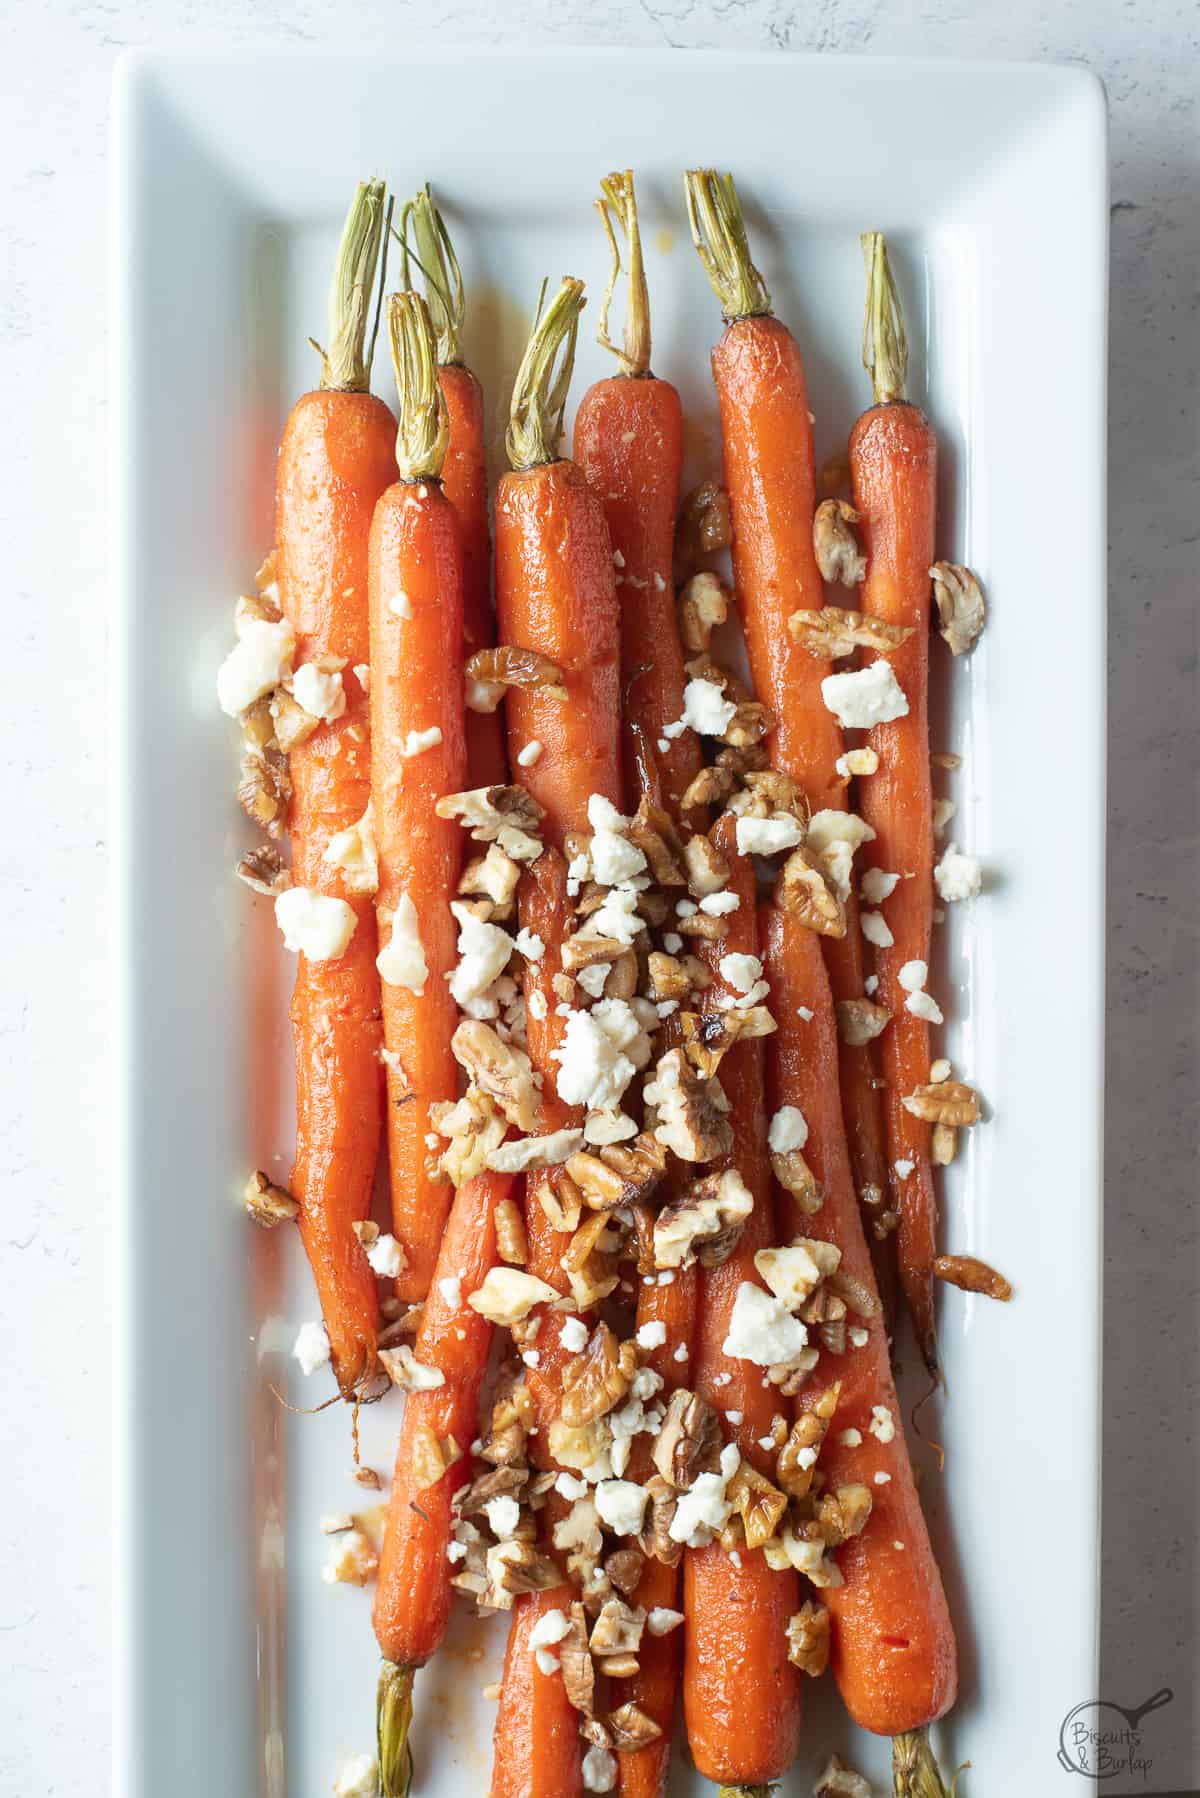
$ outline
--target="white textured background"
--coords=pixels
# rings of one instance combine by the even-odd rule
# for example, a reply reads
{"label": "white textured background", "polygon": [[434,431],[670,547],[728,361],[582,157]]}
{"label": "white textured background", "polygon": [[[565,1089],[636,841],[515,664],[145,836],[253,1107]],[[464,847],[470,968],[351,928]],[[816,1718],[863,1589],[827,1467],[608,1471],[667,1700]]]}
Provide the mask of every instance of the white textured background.
{"label": "white textured background", "polygon": [[[0,836],[0,1177],[5,1185],[0,1260],[0,1794],[32,1798],[108,1788],[109,1353],[108,1060],[105,765],[106,509],[105,221],[107,104],[113,60],[122,47],[206,38],[236,44],[418,38],[760,48],[1046,59],[1086,63],[1105,79],[1111,107],[1113,230],[1111,401],[1107,1283],[1103,1695],[1132,1706],[1166,1684],[1176,1701],[1146,1722],[1152,1793],[1200,1789],[1197,1380],[1197,805],[1196,654],[1198,589],[1197,296],[1200,232],[1196,95],[1200,24],[1186,0],[761,0],[457,0],[440,9],[398,0],[29,1],[0,17],[0,527],[4,558],[0,629],[0,765],[9,808]],[[1046,806],[1029,823],[1049,880],[1074,878],[1054,857],[1054,808],[1071,805],[1072,744],[1046,743]],[[1053,1058],[1072,1054],[1071,1019],[1056,1015],[1047,969],[1047,1131],[1053,1131]],[[1045,1609],[1028,1627],[1053,1630],[1055,1518],[1046,1517]],[[1046,1454],[1071,1454],[1071,1418],[1047,1418]],[[1037,1468],[1014,1469],[1013,1503],[1037,1507]],[[1030,644],[1069,658],[1049,619]]]}

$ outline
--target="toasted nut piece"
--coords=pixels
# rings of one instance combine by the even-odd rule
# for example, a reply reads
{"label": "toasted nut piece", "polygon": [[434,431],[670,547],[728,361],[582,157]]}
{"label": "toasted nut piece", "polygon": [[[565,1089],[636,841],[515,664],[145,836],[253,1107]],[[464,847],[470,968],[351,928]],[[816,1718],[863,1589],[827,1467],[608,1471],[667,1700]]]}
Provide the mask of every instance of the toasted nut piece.
{"label": "toasted nut piece", "polygon": [[269,744],[260,752],[250,752],[243,755],[240,766],[240,779],[236,791],[238,802],[248,817],[275,839],[282,835],[284,816],[291,789],[286,760],[274,744]]}
{"label": "toasted nut piece", "polygon": [[519,1206],[510,1198],[504,1198],[498,1205],[496,1211],[496,1226],[497,1248],[501,1259],[508,1264],[523,1267],[528,1260],[528,1243],[524,1221]]}
{"label": "toasted nut piece", "polygon": [[871,1320],[881,1316],[881,1307],[878,1297],[866,1284],[840,1267],[826,1275],[828,1287],[845,1301],[849,1309],[862,1319]]}
{"label": "toasted nut piece", "polygon": [[831,1354],[840,1355],[846,1351],[846,1325],[844,1317],[827,1319],[820,1324],[819,1331],[821,1346]]}
{"label": "toasted nut piece", "polygon": [[556,1231],[569,1234],[579,1227],[583,1206],[582,1193],[566,1173],[564,1166],[550,1169],[536,1184],[536,1197],[549,1222]]}
{"label": "toasted nut piece", "polygon": [[680,957],[684,971],[694,993],[702,993],[708,991],[714,982],[712,976],[706,965],[695,955],[689,952]]}
{"label": "toasted nut piece", "polygon": [[514,859],[523,862],[537,859],[543,847],[537,834],[544,812],[530,794],[520,786],[495,785],[443,796],[435,802],[435,811],[440,818],[458,818],[476,842],[498,842],[503,850]]}
{"label": "toasted nut piece", "polygon": [[240,858],[235,868],[236,877],[257,893],[273,896],[287,889],[291,883],[291,874],[277,850],[271,844],[266,844],[247,852]]}
{"label": "toasted nut piece", "polygon": [[683,857],[689,890],[697,898],[705,897],[722,889],[727,885],[730,875],[730,863],[705,834],[697,833],[689,838],[683,849]]}
{"label": "toasted nut piece", "polygon": [[747,1547],[753,1550],[760,1547],[773,1536],[788,1506],[788,1497],[743,1459],[727,1488],[727,1493],[733,1500],[740,1515]]}
{"label": "toasted nut piece", "polygon": [[599,1669],[607,1678],[631,1678],[640,1671],[640,1663],[636,1655],[628,1653],[597,1656]]}
{"label": "toasted nut piece", "polygon": [[872,1493],[865,1484],[852,1483],[838,1487],[834,1493],[823,1493],[817,1503],[815,1521],[828,1548],[833,1549],[861,1533],[870,1516],[872,1508]]}
{"label": "toasted nut piece", "polygon": [[719,940],[728,934],[729,922],[727,916],[715,916],[698,910],[687,916],[675,918],[676,928],[681,935],[711,942]]}
{"label": "toasted nut piece", "polygon": [[645,1556],[636,1548],[619,1549],[607,1557],[603,1567],[615,1588],[627,1597],[631,1597],[639,1583],[645,1563]]}
{"label": "toasted nut piece", "polygon": [[884,653],[899,647],[913,634],[913,628],[893,625],[873,616],[852,610],[827,606],[815,611],[798,610],[788,620],[789,632],[795,642],[819,659],[836,660],[852,654],[860,645]]}
{"label": "toasted nut piece", "polygon": [[528,1467],[518,1461],[494,1466],[489,1472],[479,1475],[464,1490],[458,1504],[459,1513],[467,1516],[481,1514],[488,1503],[500,1496],[516,1496],[523,1493],[528,1483]]}
{"label": "toasted nut piece", "polygon": [[494,1100],[510,1123],[524,1134],[531,1134],[536,1130],[538,1102],[532,1067],[527,1055],[513,1044],[503,1042],[495,1030],[482,1020],[464,1019],[457,1027],[451,1040],[453,1055],[467,1071],[474,1085]]}
{"label": "toasted nut piece", "polygon": [[933,595],[939,617],[939,632],[956,657],[969,651],[977,640],[984,626],[986,614],[984,596],[978,579],[969,568],[949,562],[937,562],[929,570],[933,586]]}
{"label": "toasted nut piece", "polygon": [[359,1464],[352,1470],[355,1481],[366,1489],[375,1490],[381,1490],[383,1482],[379,1474],[373,1469],[367,1465]]}
{"label": "toasted nut piece", "polygon": [[506,911],[514,900],[520,877],[520,865],[504,852],[496,842],[489,846],[485,856],[473,858],[466,866],[458,883],[458,892],[463,895],[480,894],[485,896],[501,911]]}
{"label": "toasted nut piece", "polygon": [[632,1340],[619,1343],[610,1328],[602,1322],[595,1327],[584,1352],[570,1360],[563,1366],[560,1414],[568,1426],[579,1427],[605,1415],[624,1400],[637,1370],[636,1348]]}
{"label": "toasted nut piece", "polygon": [[584,1151],[572,1155],[566,1165],[569,1177],[575,1182],[588,1206],[596,1211],[612,1211],[625,1201],[624,1183],[619,1175],[596,1154]]}
{"label": "toasted nut piece", "polygon": [[1013,1288],[1008,1280],[982,1260],[971,1256],[945,1255],[936,1257],[933,1266],[936,1277],[959,1288],[1005,1302],[1011,1299]]}
{"label": "toasted nut piece", "polygon": [[600,1158],[605,1165],[619,1176],[622,1182],[625,1202],[632,1204],[635,1200],[648,1198],[653,1194],[665,1173],[667,1164],[667,1149],[647,1132],[643,1131],[630,1141],[611,1143],[600,1150]]}
{"label": "toasted nut piece", "polygon": [[681,863],[683,848],[673,819],[668,811],[643,794],[636,813],[624,834],[646,857],[652,879],[658,886],[681,886],[685,884]]}
{"label": "toasted nut piece", "polygon": [[675,1566],[682,1557],[683,1544],[673,1540],[670,1534],[670,1526],[675,1514],[677,1499],[675,1491],[667,1480],[657,1473],[644,1483],[649,1496],[643,1527],[638,1539],[638,1545],[646,1555],[668,1566]]}
{"label": "toasted nut piece", "polygon": [[637,954],[633,949],[627,948],[612,961],[603,989],[603,997],[607,999],[621,999],[627,1002],[635,996],[638,984],[639,970]]}
{"label": "toasted nut piece", "polygon": [[695,567],[706,557],[728,547],[732,540],[732,530],[728,494],[716,481],[706,480],[690,492],[683,501],[677,522],[676,541],[676,557],[682,567],[689,570]]}
{"label": "toasted nut piece", "polygon": [[755,813],[766,816],[782,812],[794,816],[801,825],[807,825],[809,808],[803,792],[795,780],[782,771],[767,768],[747,770],[744,779],[746,789],[753,797]]}
{"label": "toasted nut piece", "polygon": [[981,1115],[978,1096],[974,1089],[966,1083],[947,1079],[940,1082],[917,1086],[911,1094],[903,1096],[902,1103],[909,1112],[925,1122],[961,1128],[977,1123]]}
{"label": "toasted nut piece", "polygon": [[[590,1308],[612,1292],[618,1283],[619,1256],[614,1238],[608,1228],[608,1214],[601,1212],[594,1214],[578,1227],[561,1259],[563,1268],[567,1275],[572,1296],[581,1310]],[[611,1239],[614,1246],[607,1246]]]}
{"label": "toasted nut piece", "polygon": [[561,947],[562,967],[573,976],[582,969],[602,962],[611,964],[625,953],[625,945],[619,940],[602,936],[579,933],[566,938]]}
{"label": "toasted nut piece", "polygon": [[379,1361],[392,1384],[401,1390],[408,1392],[438,1388],[445,1384],[445,1376],[441,1369],[418,1362],[411,1347],[406,1344],[402,1344],[395,1348],[379,1348],[378,1353]]}
{"label": "toasted nut piece", "polygon": [[640,1645],[646,1617],[645,1610],[632,1608],[615,1596],[605,1603],[592,1628],[589,1645],[594,1654],[610,1655],[617,1654],[635,1654]]}
{"label": "toasted nut piece", "polygon": [[248,755],[262,754],[268,747],[278,750],[275,734],[274,720],[271,711],[271,696],[267,695],[254,702],[240,717],[243,752]]}
{"label": "toasted nut piece", "polygon": [[872,1789],[868,1781],[843,1763],[838,1754],[832,1754],[826,1766],[813,1789],[813,1798],[872,1798]]}
{"label": "toasted nut piece", "polygon": [[605,1725],[596,1718],[582,1720],[579,1729],[580,1737],[591,1745],[608,1749],[612,1748],[612,1739],[609,1731]]}
{"label": "toasted nut piece", "polygon": [[528,1592],[548,1589],[560,1583],[561,1573],[555,1561],[549,1556],[538,1552],[529,1541],[513,1539],[496,1544],[488,1551],[486,1561],[489,1582],[485,1602],[494,1609],[511,1609],[513,1597]]}
{"label": "toasted nut piece", "polygon": [[506,1134],[506,1124],[490,1098],[473,1086],[456,1105],[431,1105],[429,1109],[430,1122],[440,1134],[449,1136],[449,1143],[436,1164],[457,1188],[483,1171],[492,1153],[498,1149]]}
{"label": "toasted nut piece", "polygon": [[536,1304],[554,1302],[560,1297],[556,1289],[545,1282],[515,1267],[497,1266],[489,1270],[480,1286],[468,1296],[467,1303],[482,1316],[494,1323],[510,1328],[513,1324],[523,1322]]}
{"label": "toasted nut piece", "polygon": [[727,621],[731,596],[730,590],[716,574],[704,570],[689,579],[679,592],[677,603],[680,638],[685,653],[694,654],[708,650],[713,630]]}
{"label": "toasted nut piece", "polygon": [[742,748],[758,744],[774,729],[776,720],[770,708],[758,701],[744,700],[739,702],[734,716],[726,728],[721,740],[731,747]]}
{"label": "toasted nut piece", "polygon": [[681,797],[681,809],[686,812],[698,807],[724,805],[734,791],[735,777],[731,770],[718,766],[704,767],[693,779]]}
{"label": "toasted nut piece", "polygon": [[787,1626],[788,1656],[790,1662],[812,1677],[820,1677],[826,1670],[829,1661],[831,1616],[827,1609],[811,1600],[806,1600],[799,1611],[791,1617]]}
{"label": "toasted nut piece", "polygon": [[574,1005],[576,994],[575,981],[569,976],[559,971],[553,974],[551,978],[551,985],[558,1000],[569,1005]]}
{"label": "toasted nut piece", "polygon": [[954,1161],[957,1150],[957,1132],[950,1124],[938,1123],[934,1125],[931,1137],[931,1160],[935,1165],[948,1166]]}
{"label": "toasted nut piece", "polygon": [[753,1196],[736,1169],[726,1169],[692,1182],[657,1214],[653,1230],[654,1267],[661,1269],[684,1267],[697,1257],[705,1267],[714,1267],[728,1259],[753,1208]]}
{"label": "toasted nut piece", "polygon": [[698,1473],[716,1471],[722,1446],[720,1427],[716,1411],[700,1396],[685,1389],[678,1389],[672,1395],[651,1451],[653,1462],[664,1482],[674,1490],[687,1490]]}
{"label": "toasted nut piece", "polygon": [[823,1190],[799,1149],[772,1153],[770,1157],[773,1174],[780,1185],[796,1199],[801,1210],[808,1215],[813,1215],[820,1209],[823,1202]]}
{"label": "toasted nut piece", "polygon": [[780,873],[775,890],[775,899],[780,908],[794,915],[802,924],[820,934],[840,938],[846,934],[845,906],[829,882],[817,857],[802,844],[791,851]]}
{"label": "toasted nut piece", "polygon": [[263,1171],[257,1170],[250,1176],[243,1193],[244,1206],[255,1222],[264,1228],[273,1228],[282,1222],[293,1220],[299,1215],[299,1205],[285,1189],[273,1183]]}
{"label": "toasted nut piece", "polygon": [[674,1049],[661,1056],[654,1071],[654,1079],[644,1086],[644,1099],[655,1107],[657,1118],[653,1133],[656,1139],[686,1162],[707,1162],[730,1152],[733,1141],[732,1129],[721,1103],[722,1096],[713,1082],[702,1080],[690,1066],[682,1049]]}
{"label": "toasted nut piece", "polygon": [[813,549],[820,573],[824,581],[851,586],[861,583],[865,577],[867,562],[852,528],[860,519],[860,514],[847,500],[836,498],[823,499],[816,509],[813,526]]}
{"label": "toasted nut piece", "polygon": [[680,1023],[688,1059],[703,1077],[710,1078],[715,1075],[725,1054],[738,1041],[762,1037],[776,1030],[776,1022],[767,1008],[760,1005],[746,1008],[701,1013],[687,1012],[681,1014]]}
{"label": "toasted nut piece", "polygon": [[682,963],[675,957],[660,951],[651,951],[647,959],[648,989],[652,999],[660,1001],[685,999],[690,993],[690,982]]}
{"label": "toasted nut piece", "polygon": [[284,754],[288,754],[314,734],[322,722],[320,718],[308,712],[285,689],[277,688],[271,698],[270,705],[271,715],[274,722],[276,741]]}
{"label": "toasted nut piece", "polygon": [[512,687],[541,691],[545,697],[567,699],[561,670],[547,658],[535,651],[508,645],[499,645],[473,653],[465,663],[466,678],[486,686]]}
{"label": "toasted nut piece", "polygon": [[811,1407],[799,1416],[777,1457],[776,1476],[782,1489],[794,1498],[805,1498],[812,1489],[814,1468],[827,1431],[840,1399],[841,1383],[833,1382]]}
{"label": "toasted nut piece", "polygon": [[953,752],[931,752],[930,759],[931,765],[950,771],[957,770],[962,764],[963,759],[960,754]]}
{"label": "toasted nut piece", "polygon": [[574,1708],[586,1717],[591,1717],[594,1701],[594,1670],[588,1646],[588,1632],[583,1604],[577,1601],[572,1603],[570,1610],[570,1626],[567,1633],[556,1646],[562,1672],[564,1687],[569,1701]]}
{"label": "toasted nut piece", "polygon": [[868,776],[877,772],[879,765],[879,758],[877,752],[867,744],[847,751],[838,759],[838,770],[848,776]]}
{"label": "toasted nut piece", "polygon": [[838,1031],[842,1041],[851,1046],[862,1046],[878,1037],[890,1021],[891,1013],[884,1007],[865,998],[836,1001]]}
{"label": "toasted nut piece", "polygon": [[414,1432],[411,1462],[411,1472],[417,1490],[422,1491],[436,1484],[443,1476],[447,1469],[447,1463],[437,1436],[428,1425],[419,1424]]}
{"label": "toasted nut piece", "polygon": [[623,1705],[609,1714],[607,1721],[613,1747],[620,1751],[634,1752],[660,1737],[662,1732],[658,1724],[635,1704],[631,1702]]}

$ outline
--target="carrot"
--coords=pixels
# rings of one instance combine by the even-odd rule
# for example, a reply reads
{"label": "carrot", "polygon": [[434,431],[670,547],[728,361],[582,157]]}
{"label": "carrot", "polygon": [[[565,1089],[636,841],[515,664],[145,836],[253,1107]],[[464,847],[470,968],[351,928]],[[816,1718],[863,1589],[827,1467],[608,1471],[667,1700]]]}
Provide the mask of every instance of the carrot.
{"label": "carrot", "polygon": [[583,1791],[578,1714],[570,1704],[562,1677],[556,1672],[546,1675],[539,1670],[529,1639],[535,1625],[550,1609],[568,1611],[576,1597],[575,1587],[565,1584],[521,1596],[515,1601],[505,1657],[494,1737],[494,1756],[489,1798],[572,1798]]}
{"label": "carrot", "polygon": [[446,979],[456,965],[456,930],[450,907],[461,869],[461,834],[455,822],[436,816],[435,801],[464,787],[466,774],[462,664],[462,562],[457,521],[438,479],[446,444],[445,408],[436,379],[432,333],[426,305],[417,295],[401,294],[389,303],[389,327],[399,389],[401,421],[397,457],[402,478],[381,497],[373,520],[370,544],[372,787],[379,870],[377,902],[387,1071],[387,1126],[393,1229],[406,1259],[395,1288],[402,1300],[420,1300],[428,1291],[452,1189],[429,1171],[430,1106],[457,1098],[459,1073],[450,1047],[458,1013]]}
{"label": "carrot", "polygon": [[[402,286],[410,288],[410,257],[424,271],[426,296],[436,336],[438,375],[448,415],[449,439],[442,476],[444,490],[457,514],[461,529],[464,569],[464,643],[467,658],[495,644],[495,622],[491,600],[491,568],[483,397],[480,381],[463,361],[461,339],[466,309],[464,287],[458,261],[444,220],[427,183],[401,211]],[[466,715],[468,779],[472,787],[502,782],[508,777],[502,721],[497,713],[468,708]]]}
{"label": "carrot", "polygon": [[[956,1647],[946,1599],[912,1476],[871,1260],[855,1198],[834,1073],[836,1052],[828,978],[813,935],[793,916],[769,904],[762,909],[763,953],[778,1027],[768,1046],[768,1094],[771,1107],[795,1106],[803,1113],[809,1132],[805,1152],[824,1193],[821,1207],[811,1215],[794,1211],[791,1227],[799,1234],[834,1244],[840,1251],[839,1290],[855,1292],[846,1350],[838,1356],[823,1350],[799,1397],[800,1410],[809,1411],[836,1383],[840,1388],[836,1414],[821,1447],[820,1464],[829,1492],[846,1483],[863,1483],[872,1495],[872,1512],[863,1531],[837,1551],[844,1582],[821,1595],[833,1617],[831,1666],[854,1722],[876,1733],[898,1736],[928,1725],[953,1705],[956,1687]],[[806,1024],[796,1014],[802,1004],[815,1014]]]}
{"label": "carrot", "polygon": [[[624,710],[624,755],[626,791],[636,790],[639,741],[662,742],[663,727],[681,717],[686,676],[677,627],[672,576],[674,540],[683,455],[682,408],[676,388],[650,373],[650,320],[632,172],[609,175],[603,183],[604,198],[597,202],[613,252],[613,273],[601,313],[599,341],[621,360],[622,373],[591,385],[581,400],[574,425],[574,454],[604,508],[617,570],[616,583],[620,600],[620,663]],[[701,766],[699,740],[688,730],[657,750],[665,800],[674,810]],[[630,298],[623,350],[608,338],[608,307],[621,267],[620,252],[607,211],[610,204],[622,222],[628,245]]]}
{"label": "carrot", "polygon": [[[825,602],[813,541],[816,480],[812,425],[802,355],[793,334],[771,313],[769,292],[753,263],[732,177],[696,170],[687,176],[688,205],[696,244],[728,322],[711,358],[721,417],[725,480],[731,508],[733,567],[754,686],[776,720],[767,742],[772,765],[797,781],[813,810],[846,809],[848,784],[835,767],[844,746],[840,726],[823,701],[820,684],[831,668],[794,640],[787,623],[796,610],[817,611]],[[838,1042],[843,1111],[860,1195],[873,1208],[881,1200],[885,1184],[884,1128],[871,1047]],[[835,1000],[863,998],[863,949],[854,892],[846,902],[846,933],[823,944]],[[885,1269],[892,1257],[879,1254]]]}
{"label": "carrot", "polygon": [[620,792],[617,600],[611,547],[603,511],[579,466],[556,456],[583,297],[582,284],[567,278],[534,328],[517,377],[507,444],[512,468],[501,478],[496,497],[496,596],[500,641],[541,655],[560,672],[561,686],[509,690],[506,703],[510,763],[546,814],[546,838],[559,846],[567,834],[587,827],[587,800],[593,792],[619,804]]}
{"label": "carrot", "polygon": [[[731,1786],[753,1786],[783,1776],[798,1752],[801,1711],[801,1676],[787,1658],[787,1622],[800,1605],[797,1575],[768,1568],[761,1550],[741,1550],[739,1567],[717,1543],[685,1554],[683,1700],[689,1743],[696,1766],[706,1777]],[[757,1366],[723,1352],[739,1284],[759,1282],[753,1255],[776,1240],[763,1106],[762,1044],[753,1039],[736,1043],[721,1063],[721,1082],[729,1099],[735,1144],[726,1164],[735,1166],[754,1197],[754,1208],[729,1259],[701,1275],[700,1313],[693,1379],[694,1389],[721,1413],[733,1412],[739,1421],[726,1424],[743,1457],[762,1473],[773,1474],[773,1460],[758,1442],[770,1434],[776,1399]],[[741,899],[724,939],[699,946],[714,976],[709,1005],[723,985],[718,964],[727,953],[757,953],[754,871],[749,861],[735,855],[734,818],[726,813],[711,833],[717,848],[731,860],[730,887]]]}
{"label": "carrot", "polygon": [[[935,1378],[938,1372],[933,1263],[936,1256],[937,1209],[930,1155],[930,1126],[905,1110],[904,1097],[929,1078],[929,1024],[909,1008],[910,995],[898,978],[906,962],[928,962],[933,908],[933,839],[927,703],[930,570],[934,555],[937,458],[934,430],[920,409],[903,401],[907,353],[900,310],[882,236],[873,233],[864,240],[869,268],[867,364],[872,373],[876,404],[859,418],[850,436],[849,455],[854,503],[859,512],[867,567],[861,600],[863,612],[912,633],[886,655],[907,701],[907,714],[873,727],[870,739],[880,767],[861,787],[862,815],[875,831],[871,859],[880,868],[903,876],[883,911],[894,942],[877,950],[878,1000],[893,1018],[879,1040],[887,1085],[886,1114],[891,1204],[899,1216],[897,1246],[901,1283],[926,1365]],[[911,1173],[902,1179],[898,1170],[911,1162]]]}
{"label": "carrot", "polygon": [[300,956],[291,1008],[296,1067],[297,1147],[290,1185],[300,1206],[299,1227],[317,1284],[339,1388],[350,1399],[374,1371],[378,1311],[376,1280],[351,1226],[368,1217],[381,1126],[380,999],[373,904],[326,855],[332,841],[363,818],[369,799],[367,700],[357,669],[368,662],[367,555],[371,515],[378,497],[395,477],[394,420],[386,405],[370,395],[365,335],[383,224],[384,184],[359,185],[343,234],[331,300],[331,348],[323,363],[321,387],[296,401],[280,444],[276,491],[276,560],[281,606],[297,637],[297,666],[337,657],[346,708],[290,750],[293,884],[350,904],[354,913],[353,935],[342,955],[323,960]]}
{"label": "carrot", "polygon": [[[442,1385],[410,1392],[406,1399],[382,1549],[373,1620],[383,1661],[379,1686],[379,1757],[385,1798],[405,1793],[410,1762],[407,1742],[413,1674],[440,1647],[449,1619],[453,1595],[448,1551],[453,1527],[453,1498],[468,1478],[470,1444],[476,1432],[480,1396],[494,1328],[466,1302],[497,1261],[495,1209],[511,1188],[511,1177],[485,1173],[460,1187],[452,1207],[413,1350],[417,1362],[442,1374]],[[424,1484],[414,1462],[415,1451],[432,1436],[441,1445],[450,1437],[461,1454],[432,1485]],[[448,1296],[440,1282],[458,1281],[458,1303]]]}

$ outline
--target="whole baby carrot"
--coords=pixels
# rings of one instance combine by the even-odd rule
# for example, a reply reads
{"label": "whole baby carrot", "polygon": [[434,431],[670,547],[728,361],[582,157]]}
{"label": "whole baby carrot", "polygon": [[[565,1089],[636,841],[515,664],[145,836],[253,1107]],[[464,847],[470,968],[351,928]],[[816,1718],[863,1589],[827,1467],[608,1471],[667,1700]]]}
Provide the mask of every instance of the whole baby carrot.
{"label": "whole baby carrot", "polygon": [[378,1308],[376,1279],[352,1226],[368,1217],[381,1127],[380,998],[373,905],[368,890],[328,852],[367,814],[370,793],[367,697],[358,672],[368,661],[367,561],[371,517],[378,497],[395,477],[395,423],[387,406],[370,394],[366,334],[383,225],[384,184],[359,185],[343,234],[331,295],[331,338],[319,388],[296,401],[283,432],[276,474],[276,560],[281,606],[297,637],[297,666],[330,660],[328,716],[290,751],[292,884],[350,905],[355,923],[343,953],[325,960],[300,955],[290,1013],[296,1064],[297,1147],[290,1185],[300,1207],[299,1228],[315,1277],[340,1390],[351,1399],[374,1372]]}

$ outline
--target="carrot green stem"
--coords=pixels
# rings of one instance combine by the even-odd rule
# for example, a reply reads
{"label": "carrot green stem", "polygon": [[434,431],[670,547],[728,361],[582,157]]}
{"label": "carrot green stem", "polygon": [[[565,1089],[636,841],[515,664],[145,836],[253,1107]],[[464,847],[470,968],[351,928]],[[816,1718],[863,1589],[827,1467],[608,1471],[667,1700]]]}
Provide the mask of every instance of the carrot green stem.
{"label": "carrot green stem", "polygon": [[574,364],[579,316],[585,302],[583,282],[566,276],[548,307],[543,312],[541,301],[514,385],[506,443],[510,465],[518,471],[557,460],[567,394]]}
{"label": "carrot green stem", "polygon": [[434,331],[424,297],[408,291],[391,296],[388,307],[389,336],[398,392],[397,466],[402,481],[440,480],[449,440],[448,415],[438,376]]}
{"label": "carrot green stem", "polygon": [[[603,223],[612,256],[611,274],[601,306],[597,337],[600,344],[619,359],[624,374],[636,378],[649,373],[651,338],[648,292],[645,276],[636,198],[632,171],[610,173],[601,183],[602,197],[595,202]],[[609,338],[609,310],[621,271],[621,253],[610,215],[610,206],[620,222],[627,242],[629,265],[629,301],[624,334],[624,348],[618,348]]]}
{"label": "carrot green stem", "polygon": [[777,1790],[776,1786],[763,1784],[745,1785],[722,1785],[719,1789],[719,1798],[770,1798],[770,1794]]}
{"label": "carrot green stem", "polygon": [[709,169],[689,171],[685,176],[685,192],[693,242],[728,323],[740,318],[770,314],[772,308],[768,289],[751,256],[742,210],[732,175]]}
{"label": "carrot green stem", "polygon": [[427,303],[435,332],[438,364],[443,366],[462,364],[461,333],[465,317],[465,292],[460,269],[450,236],[428,183],[402,208],[400,222],[402,266],[402,285],[407,289],[414,285],[410,271],[410,261],[415,263],[424,277]]}
{"label": "carrot green stem", "polygon": [[386,187],[382,179],[359,183],[345,222],[333,276],[329,302],[330,347],[323,355],[321,388],[336,391],[367,391],[370,380],[370,355],[366,353],[366,335],[384,225]]}
{"label": "carrot green stem", "polygon": [[402,1666],[385,1659],[381,1663],[377,1692],[377,1750],[381,1798],[408,1798],[413,1776],[413,1766],[409,1737],[413,1711],[412,1690],[414,1669],[410,1666]]}
{"label": "carrot green stem", "polygon": [[860,236],[867,270],[867,298],[864,322],[863,361],[872,381],[876,404],[887,404],[904,398],[907,372],[907,344],[902,312],[883,233],[869,232]]}
{"label": "carrot green stem", "polygon": [[927,1727],[897,1735],[893,1739],[893,1798],[955,1798],[958,1776],[965,1768],[960,1768],[946,1784],[929,1742]]}

